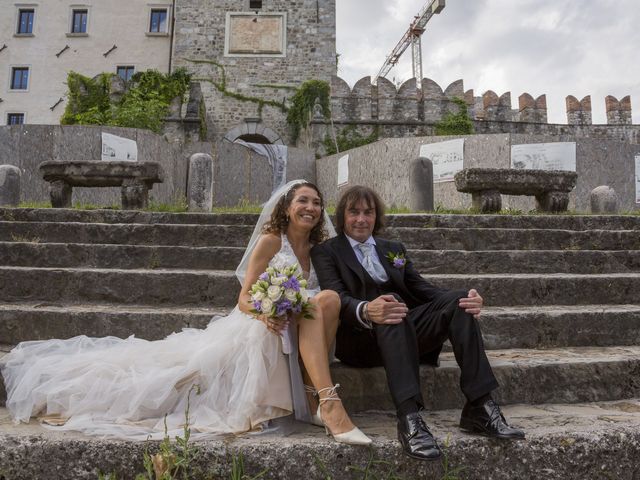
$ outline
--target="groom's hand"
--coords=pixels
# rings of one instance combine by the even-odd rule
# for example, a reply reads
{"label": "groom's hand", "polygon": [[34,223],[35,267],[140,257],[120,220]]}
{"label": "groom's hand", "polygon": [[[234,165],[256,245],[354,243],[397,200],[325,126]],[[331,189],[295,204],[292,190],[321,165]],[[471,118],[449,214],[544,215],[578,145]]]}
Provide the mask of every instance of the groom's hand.
{"label": "groom's hand", "polygon": [[483,299],[475,289],[471,289],[468,293],[468,297],[459,299],[459,306],[464,309],[467,313],[471,314],[477,319],[479,318],[483,304]]}
{"label": "groom's hand", "polygon": [[401,323],[406,316],[408,309],[404,303],[400,302],[392,295],[382,295],[367,304],[367,312],[369,319],[373,322],[379,324],[396,324]]}

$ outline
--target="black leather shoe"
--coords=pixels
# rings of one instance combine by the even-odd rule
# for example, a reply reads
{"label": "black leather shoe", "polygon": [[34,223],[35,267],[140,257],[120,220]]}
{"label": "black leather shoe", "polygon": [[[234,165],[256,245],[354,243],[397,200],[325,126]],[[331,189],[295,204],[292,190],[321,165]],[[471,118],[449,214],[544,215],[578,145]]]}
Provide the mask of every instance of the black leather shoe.
{"label": "black leather shoe", "polygon": [[460,428],[466,431],[500,439],[513,439],[517,440],[525,438],[525,434],[522,430],[509,426],[501,412],[500,408],[491,398],[481,405],[474,406],[467,402],[463,408],[460,423]]}
{"label": "black leather shoe", "polygon": [[404,451],[409,456],[416,459],[425,460],[438,460],[441,456],[441,452],[435,439],[431,433],[418,412],[409,414],[404,417],[398,419],[398,437]]}

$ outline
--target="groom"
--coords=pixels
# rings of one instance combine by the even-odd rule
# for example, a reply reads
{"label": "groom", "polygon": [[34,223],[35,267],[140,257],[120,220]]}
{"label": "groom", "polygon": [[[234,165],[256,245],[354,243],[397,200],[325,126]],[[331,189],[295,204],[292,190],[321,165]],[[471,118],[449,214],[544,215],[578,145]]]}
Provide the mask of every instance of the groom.
{"label": "groom", "polygon": [[375,191],[365,186],[353,186],[344,192],[335,211],[338,236],[312,248],[311,256],[322,288],[336,291],[341,297],[341,320],[336,339],[336,355],[343,363],[357,367],[384,366],[390,391],[397,410],[398,437],[406,454],[414,458],[432,460],[442,456],[437,443],[419,413],[424,404],[420,390],[419,363],[436,364],[444,341],[449,339],[461,370],[460,385],[467,400],[462,412],[460,426],[463,430],[503,439],[524,439],[524,432],[508,425],[490,394],[498,385],[485,353],[478,321],[483,302],[476,290],[452,291],[438,288],[425,281],[414,268],[403,244],[376,237],[384,225],[384,206]]}

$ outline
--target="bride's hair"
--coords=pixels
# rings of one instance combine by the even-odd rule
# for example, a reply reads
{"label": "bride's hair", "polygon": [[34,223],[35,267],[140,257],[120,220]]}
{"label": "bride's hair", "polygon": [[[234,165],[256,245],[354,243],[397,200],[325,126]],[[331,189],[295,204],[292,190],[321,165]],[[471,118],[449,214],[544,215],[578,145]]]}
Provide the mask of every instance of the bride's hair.
{"label": "bride's hair", "polygon": [[326,239],[328,235],[325,229],[324,202],[322,195],[317,186],[309,182],[302,182],[294,185],[283,195],[276,205],[272,213],[269,221],[263,225],[262,233],[280,234],[286,231],[289,221],[287,211],[293,200],[296,191],[302,187],[309,187],[316,191],[320,199],[321,205],[321,214],[318,222],[314,228],[310,231],[310,241],[313,243],[320,243]]}

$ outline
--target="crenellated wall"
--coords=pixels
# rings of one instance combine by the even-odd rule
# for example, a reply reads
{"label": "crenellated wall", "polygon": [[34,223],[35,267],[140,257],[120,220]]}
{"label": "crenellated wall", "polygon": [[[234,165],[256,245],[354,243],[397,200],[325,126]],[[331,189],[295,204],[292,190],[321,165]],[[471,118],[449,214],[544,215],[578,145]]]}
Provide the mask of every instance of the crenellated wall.
{"label": "crenellated wall", "polygon": [[416,78],[408,80],[398,87],[385,78],[379,78],[376,86],[371,83],[371,77],[363,77],[352,88],[341,78],[334,76],[331,80],[331,101],[333,133],[328,123],[320,119],[314,121],[314,146],[322,153],[322,139],[338,134],[346,128],[355,129],[359,135],[366,136],[376,131],[379,138],[430,136],[435,134],[435,124],[449,112],[457,112],[458,108],[454,101],[455,97],[464,100],[477,133],[513,133],[549,135],[572,135],[590,138],[604,138],[626,141],[632,143],[640,143],[640,125],[633,125],[630,95],[618,100],[612,96],[605,97],[607,125],[593,125],[592,116],[591,97],[587,96],[580,100],[571,95],[566,97],[567,124],[549,124],[548,119],[546,94],[535,97],[526,92],[519,95],[517,108],[512,108],[511,92],[499,94],[490,90],[477,97],[472,89],[464,91],[463,80],[457,80],[443,90],[434,80],[426,78],[421,80],[421,89],[417,88]]}

